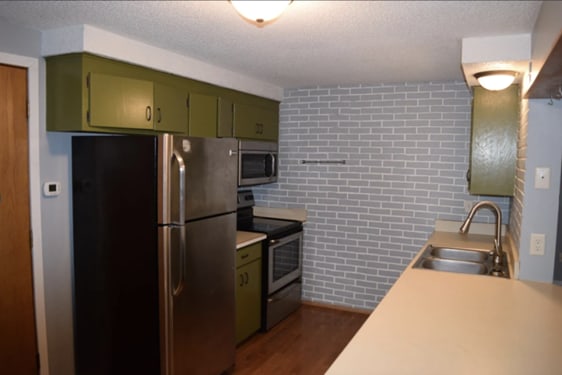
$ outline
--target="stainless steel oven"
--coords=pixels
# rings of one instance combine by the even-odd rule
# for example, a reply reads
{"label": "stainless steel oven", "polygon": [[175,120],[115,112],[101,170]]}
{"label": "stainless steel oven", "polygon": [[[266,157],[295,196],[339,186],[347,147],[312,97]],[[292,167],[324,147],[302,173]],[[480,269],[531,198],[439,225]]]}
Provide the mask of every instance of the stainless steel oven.
{"label": "stainless steel oven", "polygon": [[268,291],[270,295],[298,278],[302,275],[302,248],[303,232],[302,231],[285,236],[278,239],[270,239],[268,243]]}
{"label": "stainless steel oven", "polygon": [[238,186],[249,186],[268,183],[272,183],[277,181],[278,173],[278,146],[276,142],[260,141],[251,141],[239,140],[238,155],[239,159],[238,166]]}
{"label": "stainless steel oven", "polygon": [[298,308],[301,304],[302,285],[301,281],[302,271],[303,229],[301,221],[285,220],[253,216],[253,195],[251,191],[240,191],[238,195],[237,230],[265,233],[267,237],[263,243],[262,268],[262,330],[268,330]]}

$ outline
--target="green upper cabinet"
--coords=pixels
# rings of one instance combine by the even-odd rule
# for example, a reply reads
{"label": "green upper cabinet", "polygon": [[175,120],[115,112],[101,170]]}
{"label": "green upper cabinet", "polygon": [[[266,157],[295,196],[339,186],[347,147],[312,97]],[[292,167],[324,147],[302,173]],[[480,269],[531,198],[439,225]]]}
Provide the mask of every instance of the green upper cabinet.
{"label": "green upper cabinet", "polygon": [[267,107],[252,104],[238,103],[234,103],[234,136],[237,138],[278,141],[279,121],[279,113],[278,104]]}
{"label": "green upper cabinet", "polygon": [[189,110],[188,133],[189,136],[202,137],[217,137],[218,111],[218,98],[215,96],[190,93],[189,98]]}
{"label": "green upper cabinet", "polygon": [[471,141],[470,164],[468,176],[470,194],[479,195],[513,196],[517,150],[517,140],[520,118],[520,97],[518,85],[513,85],[503,91],[491,91],[478,87],[474,87],[473,99]]}
{"label": "green upper cabinet", "polygon": [[188,114],[188,107],[187,103],[188,95],[186,89],[167,85],[157,82],[154,85],[154,130],[162,132],[170,132],[185,133],[187,128]]}
{"label": "green upper cabinet", "polygon": [[224,98],[218,98],[218,120],[217,137],[234,137],[233,130],[233,109],[234,111],[233,103],[231,100]]}
{"label": "green upper cabinet", "polygon": [[73,131],[135,133],[148,134],[159,131],[187,133],[187,89],[159,82],[161,73],[126,63],[111,60],[88,54],[79,54],[47,57],[47,131]]}
{"label": "green upper cabinet", "polygon": [[87,117],[90,126],[95,127],[109,127],[126,128],[149,129],[153,129],[153,83],[149,81],[128,78],[111,75],[101,74],[91,72],[88,76],[89,96],[89,106]]}
{"label": "green upper cabinet", "polygon": [[[47,85],[47,131],[93,132],[133,134],[156,134],[160,132],[171,132],[199,137],[233,137],[274,140],[278,140],[278,117],[279,103],[272,100],[151,69],[86,53],[74,53],[46,57]],[[233,131],[238,123],[238,132]]]}

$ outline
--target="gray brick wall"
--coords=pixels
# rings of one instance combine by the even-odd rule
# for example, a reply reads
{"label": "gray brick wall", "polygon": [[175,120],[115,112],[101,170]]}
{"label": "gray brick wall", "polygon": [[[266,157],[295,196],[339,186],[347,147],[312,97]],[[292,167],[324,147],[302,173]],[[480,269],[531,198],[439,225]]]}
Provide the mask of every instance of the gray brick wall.
{"label": "gray brick wall", "polygon": [[528,117],[529,107],[529,100],[521,100],[521,118],[518,136],[517,157],[514,195],[511,204],[511,213],[510,217],[509,228],[515,247],[514,251],[518,251],[520,247],[521,232],[523,213],[523,207],[525,188],[524,190],[526,168],[527,150]]}
{"label": "gray brick wall", "polygon": [[[509,199],[469,196],[465,176],[468,166],[470,131],[471,96],[464,82],[428,82],[359,86],[318,87],[285,90],[280,112],[280,177],[277,183],[253,188],[257,204],[272,207],[305,207],[308,211],[308,220],[305,226],[303,273],[303,299],[311,301],[357,308],[372,309],[378,304],[433,231],[435,219],[463,221],[465,217],[464,200],[492,199],[501,205],[506,223],[509,217]],[[345,160],[346,164],[303,165],[302,160]],[[477,214],[475,221],[492,222],[493,216],[486,211]]]}

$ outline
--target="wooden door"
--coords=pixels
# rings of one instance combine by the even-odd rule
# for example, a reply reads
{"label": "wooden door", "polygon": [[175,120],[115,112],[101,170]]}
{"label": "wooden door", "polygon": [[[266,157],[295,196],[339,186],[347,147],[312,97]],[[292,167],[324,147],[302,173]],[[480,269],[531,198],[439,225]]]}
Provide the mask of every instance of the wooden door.
{"label": "wooden door", "polygon": [[0,64],[0,373],[24,375],[38,373],[38,366],[33,291],[30,220],[28,153],[27,92],[27,69]]}

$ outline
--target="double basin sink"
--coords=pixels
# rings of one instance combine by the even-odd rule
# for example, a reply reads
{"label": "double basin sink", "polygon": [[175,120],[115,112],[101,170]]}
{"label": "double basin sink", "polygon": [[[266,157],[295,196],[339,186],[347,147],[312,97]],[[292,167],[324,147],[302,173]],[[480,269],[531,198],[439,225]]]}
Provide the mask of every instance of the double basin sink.
{"label": "double basin sink", "polygon": [[428,245],[413,266],[413,268],[418,268],[449,272],[479,275],[486,275],[509,278],[509,273],[507,265],[505,261],[498,267],[494,267],[493,254],[487,251],[464,248],[440,247]]}

